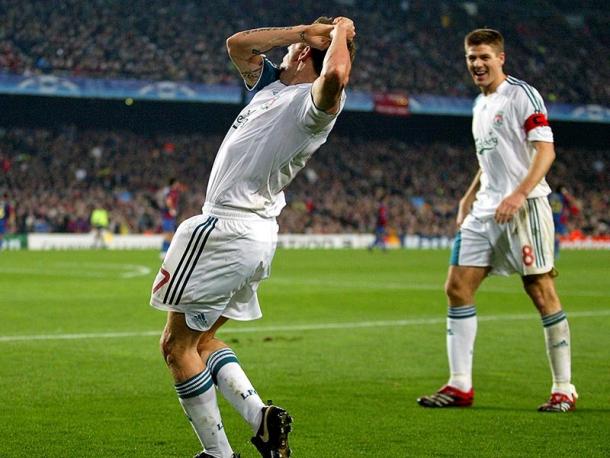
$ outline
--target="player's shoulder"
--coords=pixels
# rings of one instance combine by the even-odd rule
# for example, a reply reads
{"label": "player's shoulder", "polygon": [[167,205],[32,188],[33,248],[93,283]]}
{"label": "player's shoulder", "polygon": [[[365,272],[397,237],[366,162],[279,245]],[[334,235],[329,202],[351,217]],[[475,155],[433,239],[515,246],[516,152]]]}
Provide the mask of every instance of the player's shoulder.
{"label": "player's shoulder", "polygon": [[476,112],[480,110],[480,108],[484,103],[485,98],[483,94],[481,93],[476,96],[473,102],[472,109],[473,112]]}
{"label": "player's shoulder", "polygon": [[506,95],[512,100],[522,101],[531,103],[538,110],[542,111],[544,104],[543,100],[538,90],[527,82],[512,76],[507,76],[506,81]]}

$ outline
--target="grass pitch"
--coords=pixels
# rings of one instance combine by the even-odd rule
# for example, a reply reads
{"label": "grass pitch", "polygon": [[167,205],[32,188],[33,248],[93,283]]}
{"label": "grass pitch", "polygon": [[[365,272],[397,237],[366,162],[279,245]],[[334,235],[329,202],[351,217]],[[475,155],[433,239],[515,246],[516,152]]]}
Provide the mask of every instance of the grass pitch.
{"label": "grass pitch", "polygon": [[[558,288],[571,325],[574,381],[581,396],[576,413],[543,415],[535,410],[549,395],[550,379],[540,320],[521,288],[518,277],[488,279],[478,295],[479,332],[475,352],[475,407],[461,410],[428,410],[415,405],[417,396],[433,392],[446,381],[445,326],[446,307],[442,289],[448,258],[447,251],[277,251],[272,277],[259,288],[264,319],[249,323],[230,323],[219,333],[234,349],[261,396],[287,408],[295,419],[291,443],[295,457],[518,456],[610,456],[610,317],[610,252],[563,252],[559,264]],[[158,348],[158,338],[166,316],[147,306],[150,286],[159,264],[156,251],[78,251],[70,252],[1,252],[0,259],[0,457],[189,457],[199,450],[198,442],[179,406]],[[250,430],[226,402],[221,400],[224,423],[234,449],[245,458],[258,456],[249,442]]]}

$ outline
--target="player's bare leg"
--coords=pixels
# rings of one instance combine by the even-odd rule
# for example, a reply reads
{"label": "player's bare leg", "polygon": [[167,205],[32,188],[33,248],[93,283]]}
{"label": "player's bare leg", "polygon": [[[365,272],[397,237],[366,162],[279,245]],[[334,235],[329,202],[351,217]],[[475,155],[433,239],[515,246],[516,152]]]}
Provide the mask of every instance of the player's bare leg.
{"label": "player's bare leg", "polygon": [[167,323],[161,338],[161,350],[167,365],[171,372],[175,382],[175,387],[179,400],[197,435],[204,449],[205,456],[217,458],[225,458],[233,456],[233,452],[229,444],[225,433],[217,403],[216,393],[209,370],[204,364],[198,351],[198,344],[205,334],[213,336],[223,322],[217,322],[210,331],[204,333],[190,329],[187,325],[184,314],[175,312],[168,312]]}
{"label": "player's bare leg", "polygon": [[[254,436],[251,441],[257,448],[263,457],[273,457],[282,458],[290,456],[290,449],[288,443],[288,433],[290,432],[292,419],[284,409],[272,405],[266,406],[263,402],[242,368],[234,352],[223,342],[210,333],[204,333],[201,337],[198,344],[198,351],[202,361],[205,361],[214,382],[223,395],[248,423],[252,429]],[[218,320],[226,321],[226,318],[222,317]]]}
{"label": "player's bare leg", "polygon": [[555,289],[553,274],[550,272],[542,275],[534,275],[522,277],[524,288],[538,310],[541,316],[544,329],[546,348],[552,374],[553,381],[550,400],[539,407],[539,411],[552,412],[562,412],[574,410],[577,393],[571,382],[571,351],[570,332],[567,318],[563,310],[558,296]]}
{"label": "player's bare leg", "polygon": [[419,398],[416,402],[425,407],[466,407],[472,405],[474,394],[472,386],[472,367],[473,351],[477,328],[476,309],[474,303],[474,296],[480,285],[491,269],[484,267],[450,266],[444,289],[448,299],[447,338],[447,349],[450,371],[450,379],[437,393]]}

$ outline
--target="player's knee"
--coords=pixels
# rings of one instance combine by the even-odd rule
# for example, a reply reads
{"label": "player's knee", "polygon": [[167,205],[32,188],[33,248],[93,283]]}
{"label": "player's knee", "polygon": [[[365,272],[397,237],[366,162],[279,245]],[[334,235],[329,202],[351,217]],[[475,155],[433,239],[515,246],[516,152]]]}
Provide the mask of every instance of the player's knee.
{"label": "player's knee", "polygon": [[468,289],[464,284],[453,279],[449,278],[445,284],[445,293],[449,300],[453,304],[458,304],[467,303],[471,302],[470,297],[470,293]]}
{"label": "player's knee", "polygon": [[187,350],[185,346],[179,344],[169,331],[165,330],[163,333],[160,340],[160,347],[163,358],[167,365],[171,367],[177,365]]}
{"label": "player's knee", "polygon": [[200,355],[204,363],[210,355],[219,349],[227,347],[225,343],[214,337],[205,338],[205,334],[200,340],[197,346],[197,351]]}

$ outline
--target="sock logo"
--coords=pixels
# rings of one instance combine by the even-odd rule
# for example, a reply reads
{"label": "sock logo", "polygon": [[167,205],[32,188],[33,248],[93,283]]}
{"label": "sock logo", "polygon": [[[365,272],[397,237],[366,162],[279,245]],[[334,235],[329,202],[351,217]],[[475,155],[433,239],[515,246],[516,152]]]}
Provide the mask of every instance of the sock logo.
{"label": "sock logo", "polygon": [[567,341],[565,339],[557,343],[552,345],[553,348],[556,348],[567,347],[568,345]]}
{"label": "sock logo", "polygon": [[454,333],[451,328],[448,328],[447,331],[447,335],[452,336],[454,335]]}
{"label": "sock logo", "polygon": [[218,431],[222,430],[224,427],[223,423],[221,422],[217,424]]}
{"label": "sock logo", "polygon": [[257,394],[256,390],[252,389],[251,390],[247,390],[247,391],[240,394],[242,399],[244,400],[253,395]]}

